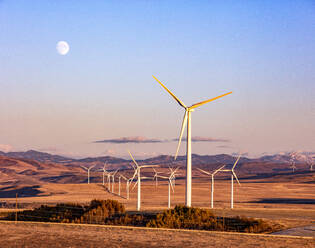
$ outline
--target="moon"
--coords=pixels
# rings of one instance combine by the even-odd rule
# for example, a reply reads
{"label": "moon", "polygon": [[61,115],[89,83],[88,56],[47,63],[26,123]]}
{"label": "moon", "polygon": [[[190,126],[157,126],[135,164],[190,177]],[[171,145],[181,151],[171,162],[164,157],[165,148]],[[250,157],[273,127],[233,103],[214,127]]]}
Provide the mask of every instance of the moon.
{"label": "moon", "polygon": [[59,41],[56,46],[56,48],[57,52],[61,55],[66,55],[69,51],[70,48],[68,43],[65,41]]}

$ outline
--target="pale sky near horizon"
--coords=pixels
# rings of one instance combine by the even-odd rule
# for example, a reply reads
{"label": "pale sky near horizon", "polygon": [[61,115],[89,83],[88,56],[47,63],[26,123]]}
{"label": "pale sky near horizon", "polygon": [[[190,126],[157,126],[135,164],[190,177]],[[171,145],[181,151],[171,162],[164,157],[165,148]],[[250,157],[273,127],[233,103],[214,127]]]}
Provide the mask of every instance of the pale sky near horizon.
{"label": "pale sky near horizon", "polygon": [[[192,135],[206,139],[211,138],[219,141],[213,142],[193,142],[192,153],[205,154],[248,152],[250,156],[296,150],[315,151],[315,2],[310,0],[292,1],[210,1],[93,1],[93,4],[87,1],[0,1],[0,150],[15,151],[32,149],[76,157],[108,155],[126,157],[128,147],[138,157],[148,157],[161,154],[175,154],[176,142],[132,143],[92,143],[101,140],[115,140],[120,138],[141,136],[145,139],[171,140],[178,137],[184,111],[152,77],[154,75],[188,105],[231,91],[233,94],[198,108],[192,115]],[[62,56],[56,52],[56,43],[62,40],[67,41],[70,46],[69,54]],[[185,142],[181,148],[181,154],[185,153]]]}

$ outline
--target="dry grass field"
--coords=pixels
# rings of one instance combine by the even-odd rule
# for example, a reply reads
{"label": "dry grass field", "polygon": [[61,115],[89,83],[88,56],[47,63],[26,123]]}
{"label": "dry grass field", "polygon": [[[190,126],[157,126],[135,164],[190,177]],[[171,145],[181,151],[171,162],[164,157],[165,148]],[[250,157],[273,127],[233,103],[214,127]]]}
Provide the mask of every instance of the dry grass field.
{"label": "dry grass field", "polygon": [[[42,224],[20,223],[16,225],[12,223],[0,223],[1,235],[5,235],[5,239],[1,238],[0,247],[94,247],[98,246],[125,247],[187,247],[193,245],[197,247],[237,247],[314,247],[314,239],[292,238],[273,236],[251,235],[245,235],[233,233],[170,231],[145,230],[134,228],[71,226],[63,226]],[[234,190],[235,208],[230,210],[230,180],[216,180],[214,202],[215,206],[214,213],[223,216],[234,216],[239,215],[243,216],[261,218],[274,223],[280,223],[285,228],[313,225],[315,218],[315,184],[285,183],[267,183],[243,182],[241,186],[235,184]],[[119,184],[115,184],[115,193],[111,193],[101,184],[55,184],[49,183],[37,186],[34,196],[17,198],[19,203],[27,203],[35,206],[41,204],[52,204],[60,202],[86,203],[94,199],[113,199],[122,202],[128,211],[136,211],[136,187],[130,194],[130,200],[126,200],[125,184],[124,181],[121,185],[121,196],[117,195]],[[142,181],[142,211],[161,211],[167,207],[167,182],[159,182],[157,189],[153,181]],[[210,183],[208,179],[193,180],[193,206],[209,208],[210,203]],[[175,192],[172,196],[172,206],[184,203],[185,180],[176,180]],[[0,200],[13,204],[15,203],[15,198],[4,198]]]}
{"label": "dry grass field", "polygon": [[315,240],[311,238],[263,235],[212,232],[200,231],[182,231],[162,229],[119,227],[111,227],[91,225],[85,225],[30,223],[20,223],[16,224],[12,223],[0,222],[0,247],[30,247],[34,248],[41,247],[219,247],[244,247],[248,248],[253,247],[308,247],[313,248],[315,244]]}

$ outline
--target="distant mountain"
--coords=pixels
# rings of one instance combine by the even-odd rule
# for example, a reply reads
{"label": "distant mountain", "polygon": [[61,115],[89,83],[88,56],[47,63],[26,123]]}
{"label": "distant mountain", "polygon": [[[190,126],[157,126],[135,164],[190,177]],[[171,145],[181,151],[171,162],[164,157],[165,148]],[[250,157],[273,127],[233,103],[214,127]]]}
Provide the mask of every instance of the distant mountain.
{"label": "distant mountain", "polygon": [[13,158],[29,159],[34,160],[41,162],[48,163],[48,162],[57,163],[68,163],[76,160],[74,159],[73,159],[65,157],[58,155],[54,155],[47,153],[37,151],[33,150],[29,150],[25,152],[7,152],[9,153],[1,152],[0,150],[0,155]]}
{"label": "distant mountain", "polygon": [[[63,164],[45,163],[29,159],[21,158],[14,158],[0,155],[0,185],[4,185],[8,184],[15,185],[19,184],[28,185],[36,185],[45,182],[49,181],[49,178],[54,177],[56,178],[56,181],[65,182],[80,182],[85,181],[86,177],[85,173],[82,168],[78,167],[71,167]],[[66,176],[70,179],[67,181]]]}
{"label": "distant mountain", "polygon": [[89,163],[93,163],[97,162],[108,163],[114,164],[127,162],[129,161],[124,159],[108,156],[105,156],[101,157],[91,157],[80,159],[75,160],[78,162]]}

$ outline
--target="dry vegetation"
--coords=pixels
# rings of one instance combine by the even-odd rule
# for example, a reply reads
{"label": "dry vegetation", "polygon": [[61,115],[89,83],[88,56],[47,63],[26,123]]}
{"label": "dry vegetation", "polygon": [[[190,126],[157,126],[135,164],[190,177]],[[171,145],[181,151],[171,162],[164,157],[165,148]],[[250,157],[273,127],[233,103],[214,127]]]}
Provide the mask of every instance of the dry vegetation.
{"label": "dry vegetation", "polygon": [[[108,245],[108,234],[115,247],[144,247],[149,246],[154,247],[158,246],[162,247],[170,246],[166,243],[173,240],[174,247],[182,247],[191,245],[193,240],[198,243],[200,247],[209,247],[209,242],[213,242],[218,247],[231,247],[232,241],[239,247],[314,247],[314,240],[263,236],[244,236],[237,234],[221,234],[217,233],[161,231],[148,230],[84,227],[66,227],[39,225],[32,230],[28,230],[33,224],[19,224],[13,233],[8,236],[16,234],[16,238],[6,238],[11,245],[18,244],[31,244],[32,238],[39,237],[37,246],[35,241],[34,247],[40,247],[40,242],[52,246],[56,242],[55,247],[67,246],[78,247],[90,247],[100,246],[98,244]],[[241,187],[235,184],[235,209],[229,210],[230,188],[230,182],[226,180],[215,180],[214,214],[227,217],[236,216],[241,216],[261,218],[271,223],[279,223],[286,227],[310,225],[315,218],[315,207],[314,200],[315,184],[311,184],[288,182],[284,183],[243,181]],[[127,211],[134,211],[136,207],[136,190],[132,191],[130,201],[125,199],[125,185],[123,181],[121,189],[122,196],[108,192],[101,184],[56,184],[50,183],[38,185],[37,192],[34,196],[18,198],[20,207],[38,207],[42,204],[53,204],[65,202],[73,202],[77,204],[86,204],[94,199],[114,199],[123,203]],[[142,185],[142,210],[149,212],[156,212],[165,209],[167,205],[167,186],[166,182],[161,182],[156,190],[153,181],[144,181]],[[209,179],[202,178],[193,180],[193,207],[209,208],[210,202],[210,183]],[[176,180],[175,194],[172,195],[172,206],[184,203],[184,180]],[[9,197],[0,200],[14,207],[16,198]],[[0,230],[8,228],[7,224],[0,224]],[[47,230],[49,229],[47,236],[39,236]],[[81,235],[87,232],[89,229],[89,233],[85,236]],[[118,190],[117,183],[115,189],[116,194]],[[26,237],[22,232],[30,234]],[[4,245],[1,240],[0,247]],[[75,237],[69,240],[71,236]]]}
{"label": "dry vegetation", "polygon": [[86,225],[58,224],[22,223],[17,224],[0,222],[0,247],[30,247],[34,248],[41,247],[133,247],[215,247],[219,248],[226,247],[237,247],[241,248],[260,247],[287,247],[298,247],[313,248],[315,244],[314,239],[306,238],[285,237],[266,235],[255,235],[231,233],[196,231],[183,231],[159,229],[138,228],[124,227],[115,227]]}

